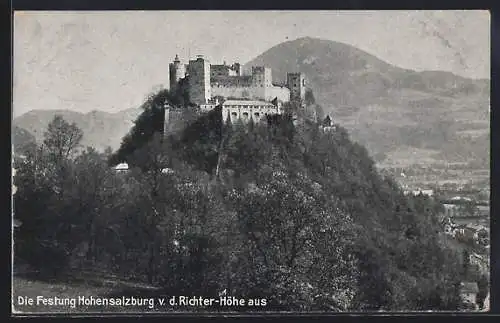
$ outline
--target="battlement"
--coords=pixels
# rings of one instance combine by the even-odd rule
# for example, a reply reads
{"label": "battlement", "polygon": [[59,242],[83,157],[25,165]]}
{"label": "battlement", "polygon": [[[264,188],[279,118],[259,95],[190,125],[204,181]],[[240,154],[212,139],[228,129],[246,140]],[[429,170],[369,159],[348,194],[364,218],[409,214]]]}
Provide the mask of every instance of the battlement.
{"label": "battlement", "polygon": [[252,76],[246,75],[242,75],[244,76],[212,76],[211,79],[211,86],[214,87],[248,87],[252,86]]}
{"label": "battlement", "polygon": [[227,65],[224,61],[224,64],[220,65],[211,65],[210,68],[211,78],[220,77],[236,76],[240,76],[242,75],[242,71],[241,66],[239,63],[235,63],[231,66]]}

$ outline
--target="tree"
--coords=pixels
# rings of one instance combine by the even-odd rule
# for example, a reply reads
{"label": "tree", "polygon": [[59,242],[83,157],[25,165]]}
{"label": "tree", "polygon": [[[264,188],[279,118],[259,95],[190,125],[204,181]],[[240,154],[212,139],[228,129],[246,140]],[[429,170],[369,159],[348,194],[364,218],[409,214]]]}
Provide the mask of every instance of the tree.
{"label": "tree", "polygon": [[[74,185],[75,189],[74,196],[74,204],[78,206],[78,232],[82,240],[88,242],[87,259],[93,263],[97,260],[97,247],[96,240],[102,225],[98,220],[103,217],[106,206],[106,181],[113,175],[106,162],[106,155],[98,153],[95,149],[88,147],[85,151],[74,160]],[[77,234],[75,231],[75,240]]]}
{"label": "tree", "polygon": [[62,116],[56,115],[53,120],[49,123],[47,131],[44,134],[44,144],[50,154],[58,161],[69,158],[78,146],[83,136],[83,131],[74,123],[70,124],[64,120]]}
{"label": "tree", "polygon": [[[68,264],[70,252],[79,241],[74,235],[74,227],[78,222],[79,214],[75,212],[78,207],[79,203],[75,203],[76,199],[74,193],[74,167],[72,157],[83,135],[82,131],[74,124],[69,124],[60,116],[56,116],[49,125],[45,135],[44,145],[27,154],[27,158],[20,171],[20,194],[15,197],[15,211],[23,223],[23,232],[18,237],[16,243],[21,243],[23,247],[19,249],[20,253],[25,256],[32,265],[41,270],[54,274],[65,268]],[[52,261],[48,263],[42,260],[51,257]]]}

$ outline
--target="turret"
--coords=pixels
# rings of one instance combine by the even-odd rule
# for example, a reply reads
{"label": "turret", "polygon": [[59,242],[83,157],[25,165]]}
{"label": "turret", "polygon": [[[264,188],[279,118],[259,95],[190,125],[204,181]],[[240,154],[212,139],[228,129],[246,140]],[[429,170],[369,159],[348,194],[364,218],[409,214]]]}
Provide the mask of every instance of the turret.
{"label": "turret", "polygon": [[171,62],[169,65],[170,89],[173,90],[177,87],[179,80],[185,76],[185,66],[181,63],[179,58],[177,54],[172,64]]}

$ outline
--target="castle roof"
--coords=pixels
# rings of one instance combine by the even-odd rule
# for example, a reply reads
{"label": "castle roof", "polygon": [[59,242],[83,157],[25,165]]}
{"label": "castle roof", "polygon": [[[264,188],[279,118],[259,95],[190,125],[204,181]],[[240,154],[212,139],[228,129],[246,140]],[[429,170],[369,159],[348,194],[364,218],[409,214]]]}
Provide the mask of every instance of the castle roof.
{"label": "castle roof", "polygon": [[121,163],[119,164],[114,167],[116,171],[117,170],[128,170],[129,168],[128,164],[126,163]]}
{"label": "castle roof", "polygon": [[223,104],[224,106],[233,105],[237,105],[256,106],[274,106],[272,103],[263,101],[253,100],[225,100]]}

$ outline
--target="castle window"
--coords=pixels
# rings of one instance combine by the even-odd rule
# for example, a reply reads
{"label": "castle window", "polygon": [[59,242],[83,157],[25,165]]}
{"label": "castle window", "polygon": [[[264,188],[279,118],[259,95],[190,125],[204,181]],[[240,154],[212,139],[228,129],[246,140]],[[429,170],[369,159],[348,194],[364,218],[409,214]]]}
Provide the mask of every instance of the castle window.
{"label": "castle window", "polygon": [[255,117],[259,117],[260,116],[259,112],[255,112],[257,113],[254,113]]}
{"label": "castle window", "polygon": [[236,117],[237,115],[237,113],[236,112],[232,112],[231,115],[231,116]]}
{"label": "castle window", "polygon": [[248,112],[243,112],[243,116],[246,118],[248,118]]}

